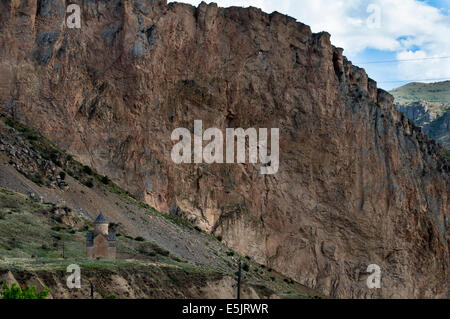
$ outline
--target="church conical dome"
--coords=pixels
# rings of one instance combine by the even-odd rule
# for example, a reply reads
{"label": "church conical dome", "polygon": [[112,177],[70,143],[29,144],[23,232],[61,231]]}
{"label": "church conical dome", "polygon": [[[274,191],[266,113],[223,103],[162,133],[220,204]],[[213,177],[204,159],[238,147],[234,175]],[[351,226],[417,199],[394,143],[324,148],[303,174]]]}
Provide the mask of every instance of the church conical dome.
{"label": "church conical dome", "polygon": [[97,217],[94,222],[94,224],[97,224],[108,223],[108,222],[105,217],[104,217],[102,213],[100,213]]}

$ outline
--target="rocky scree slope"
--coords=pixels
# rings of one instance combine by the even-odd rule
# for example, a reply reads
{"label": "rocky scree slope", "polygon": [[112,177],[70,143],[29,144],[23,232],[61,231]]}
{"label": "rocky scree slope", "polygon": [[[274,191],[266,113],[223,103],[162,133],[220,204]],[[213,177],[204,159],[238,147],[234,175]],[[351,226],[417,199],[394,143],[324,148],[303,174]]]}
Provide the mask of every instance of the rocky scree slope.
{"label": "rocky scree slope", "polygon": [[[266,14],[255,8],[221,8],[203,3],[197,8],[189,5],[150,0],[120,1],[72,1],[82,6],[82,29],[66,29],[64,22],[65,0],[8,1],[0,3],[0,70],[2,86],[0,96],[2,112],[40,131],[84,164],[89,165],[150,205],[163,212],[182,216],[216,236],[221,236],[228,246],[308,286],[335,297],[444,297],[449,295],[449,157],[447,152],[394,108],[392,96],[377,88],[376,83],[343,56],[343,50],[332,46],[329,33],[312,33],[309,27],[279,13]],[[259,165],[175,165],[170,158],[172,130],[181,127],[192,129],[194,120],[203,120],[204,127],[280,128],[280,170],[277,175],[265,176],[259,174]],[[382,289],[370,290],[366,287],[366,265],[375,263],[382,268]]]}

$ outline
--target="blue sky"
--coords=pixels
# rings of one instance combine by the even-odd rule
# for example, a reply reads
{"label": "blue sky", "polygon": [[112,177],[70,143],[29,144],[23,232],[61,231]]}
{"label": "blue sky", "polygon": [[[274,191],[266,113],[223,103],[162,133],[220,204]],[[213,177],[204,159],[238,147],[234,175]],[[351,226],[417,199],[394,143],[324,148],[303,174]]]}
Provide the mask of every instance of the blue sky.
{"label": "blue sky", "polygon": [[[378,82],[378,86],[388,90],[405,84],[412,80],[417,80],[423,82],[433,82],[450,79],[450,0],[216,0],[217,4],[222,7],[235,6],[252,6],[260,8],[264,11],[269,12],[277,11],[291,16],[302,22],[311,26],[313,32],[328,31],[332,36],[332,44],[344,48],[344,53],[354,64],[365,68],[370,77]],[[197,6],[201,1],[197,0],[179,0],[179,2],[189,3]]]}

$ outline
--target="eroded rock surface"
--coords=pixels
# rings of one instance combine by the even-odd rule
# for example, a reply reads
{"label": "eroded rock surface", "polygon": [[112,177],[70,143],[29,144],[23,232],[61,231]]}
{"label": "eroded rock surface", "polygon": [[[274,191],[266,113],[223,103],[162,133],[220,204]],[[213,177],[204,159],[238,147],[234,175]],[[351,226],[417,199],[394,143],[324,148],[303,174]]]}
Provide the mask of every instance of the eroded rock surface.
{"label": "eroded rock surface", "polygon": [[[392,97],[369,79],[364,70],[352,65],[343,55],[342,49],[332,47],[328,33],[313,34],[309,27],[279,13],[266,14],[255,8],[218,8],[215,4],[195,6],[152,0],[82,1],[82,29],[66,29],[63,0],[7,0],[0,3],[0,108],[2,112],[40,131],[85,164],[89,165],[163,212],[180,214],[223,239],[230,246],[308,286],[337,297],[449,297],[449,189],[449,161],[444,150],[394,109]],[[274,175],[260,175],[258,165],[175,165],[170,158],[172,130],[180,127],[193,128],[194,120],[202,119],[204,127],[280,128],[280,171]],[[366,267],[376,263],[382,268],[382,289],[370,290],[366,287]]]}

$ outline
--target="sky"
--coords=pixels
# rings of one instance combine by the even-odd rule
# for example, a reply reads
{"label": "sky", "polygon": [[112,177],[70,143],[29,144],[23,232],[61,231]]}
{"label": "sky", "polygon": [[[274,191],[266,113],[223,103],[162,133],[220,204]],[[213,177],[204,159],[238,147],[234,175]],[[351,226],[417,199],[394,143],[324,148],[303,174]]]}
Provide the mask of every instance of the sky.
{"label": "sky", "polygon": [[[250,6],[257,7],[268,13],[275,11],[294,17],[299,21],[310,26],[313,32],[326,31],[331,34],[331,40],[333,45],[344,48],[344,54],[356,65],[365,68],[370,77],[377,81],[379,87],[388,90],[404,85],[410,82],[433,82],[450,80],[450,0],[266,0],[215,0],[220,7],[239,6],[246,7]],[[198,0],[178,0],[178,2],[189,3],[196,6],[202,2]]]}

